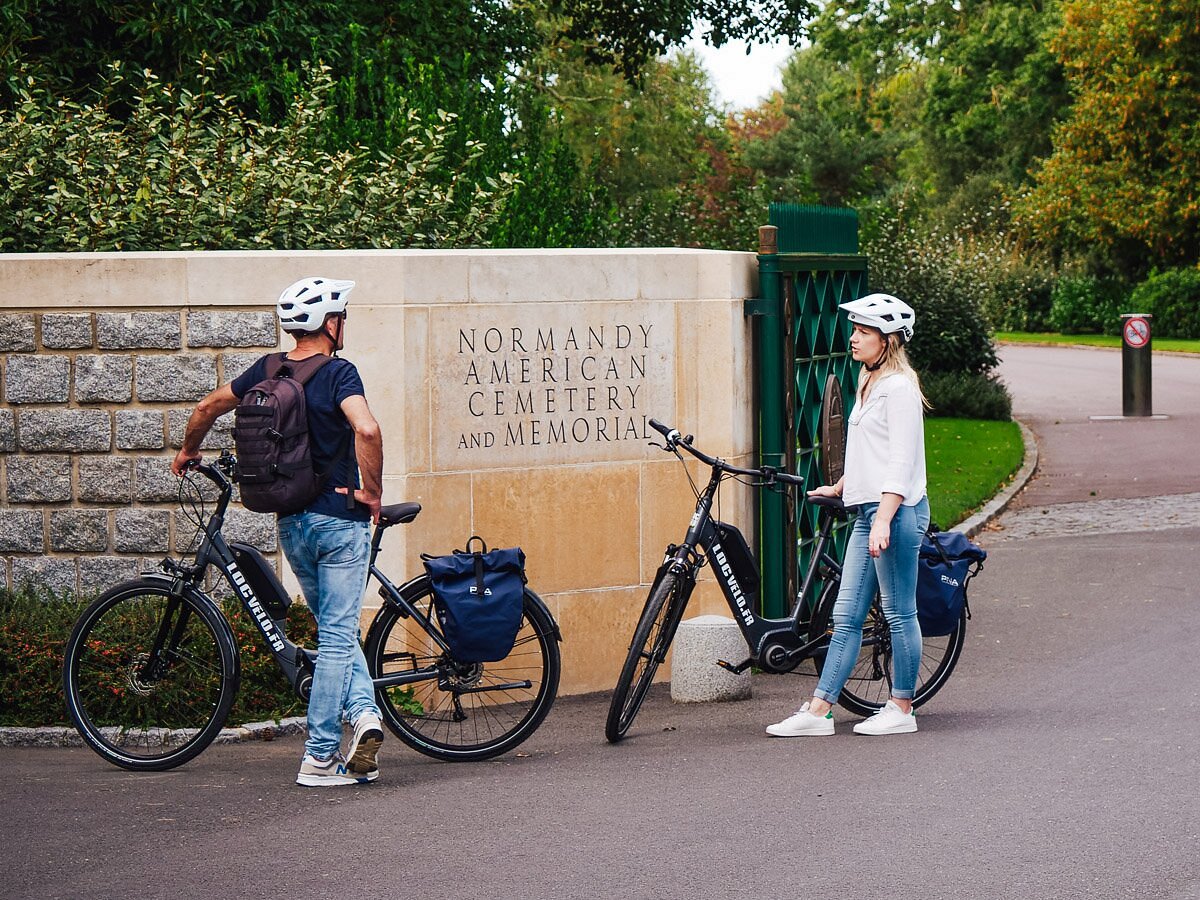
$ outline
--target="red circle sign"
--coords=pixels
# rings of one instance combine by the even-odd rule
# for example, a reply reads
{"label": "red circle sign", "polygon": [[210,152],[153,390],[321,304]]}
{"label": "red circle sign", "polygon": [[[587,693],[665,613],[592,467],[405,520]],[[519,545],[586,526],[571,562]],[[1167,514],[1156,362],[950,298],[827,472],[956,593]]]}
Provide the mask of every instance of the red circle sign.
{"label": "red circle sign", "polygon": [[1123,328],[1123,337],[1126,344],[1132,348],[1138,349],[1148,345],[1150,338],[1150,326],[1146,319],[1138,317],[1125,320]]}

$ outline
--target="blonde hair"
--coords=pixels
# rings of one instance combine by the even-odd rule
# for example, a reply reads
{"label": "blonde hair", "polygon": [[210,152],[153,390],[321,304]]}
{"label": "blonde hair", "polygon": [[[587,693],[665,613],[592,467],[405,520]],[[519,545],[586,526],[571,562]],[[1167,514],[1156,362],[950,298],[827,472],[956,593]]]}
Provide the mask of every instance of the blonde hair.
{"label": "blonde hair", "polygon": [[884,335],[884,351],[878,367],[874,372],[869,372],[865,364],[860,370],[858,388],[858,398],[860,402],[866,399],[871,385],[876,381],[871,376],[876,374],[879,378],[893,374],[900,374],[909,379],[915,386],[925,409],[932,409],[931,405],[921,390],[919,376],[909,361],[902,339],[897,335]]}

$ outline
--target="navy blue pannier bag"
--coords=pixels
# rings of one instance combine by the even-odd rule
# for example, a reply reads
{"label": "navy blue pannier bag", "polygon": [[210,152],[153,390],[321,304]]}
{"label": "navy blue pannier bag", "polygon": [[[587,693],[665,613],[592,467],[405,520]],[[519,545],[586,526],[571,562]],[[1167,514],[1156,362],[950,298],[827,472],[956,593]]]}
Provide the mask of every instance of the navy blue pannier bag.
{"label": "navy blue pannier bag", "polygon": [[[521,624],[525,580],[523,551],[519,548],[488,550],[483,539],[473,535],[463,549],[444,556],[421,556],[432,583],[435,609],[440,628],[457,662],[485,662],[503,660],[511,651]],[[481,549],[471,550],[472,542],[477,542]]]}
{"label": "navy blue pannier bag", "polygon": [[918,619],[923,636],[942,636],[952,634],[965,608],[969,610],[966,593],[968,581],[982,569],[982,564],[987,555],[985,551],[960,532],[937,532],[930,530],[923,539],[918,560],[917,607]]}

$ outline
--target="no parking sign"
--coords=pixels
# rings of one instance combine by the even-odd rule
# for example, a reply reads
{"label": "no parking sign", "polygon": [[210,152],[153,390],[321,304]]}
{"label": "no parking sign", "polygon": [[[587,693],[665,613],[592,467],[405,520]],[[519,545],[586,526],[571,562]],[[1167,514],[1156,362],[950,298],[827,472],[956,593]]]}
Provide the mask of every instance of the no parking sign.
{"label": "no parking sign", "polygon": [[1140,315],[1131,315],[1124,320],[1122,331],[1124,343],[1134,349],[1140,349],[1146,346],[1150,340],[1150,324],[1146,316]]}

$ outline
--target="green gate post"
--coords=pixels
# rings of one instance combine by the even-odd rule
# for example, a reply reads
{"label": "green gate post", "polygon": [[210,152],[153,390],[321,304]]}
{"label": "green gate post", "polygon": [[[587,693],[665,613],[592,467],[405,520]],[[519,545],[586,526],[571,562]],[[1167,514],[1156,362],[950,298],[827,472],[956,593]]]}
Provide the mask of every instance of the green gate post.
{"label": "green gate post", "polygon": [[[769,206],[769,225],[759,228],[759,297],[745,301],[745,314],[753,317],[759,465],[776,467],[805,477],[808,487],[820,483],[818,422],[822,395],[830,373],[836,375],[841,389],[852,392],[855,367],[849,354],[849,325],[838,315],[838,304],[861,296],[867,285],[867,259],[858,253],[858,220],[854,210],[778,203]],[[757,492],[762,612],[772,618],[789,614],[801,567],[807,562],[818,518],[814,507],[790,508],[787,495],[763,491]],[[844,530],[836,539],[844,542]]]}
{"label": "green gate post", "polygon": [[[757,368],[759,407],[762,413],[759,419],[759,435],[760,465],[784,468],[787,460],[784,415],[784,391],[787,375],[784,366],[783,348],[784,344],[781,284],[776,226],[760,226],[758,262],[761,300],[749,301],[747,311],[754,316],[759,362]],[[775,492],[763,491],[759,494],[760,560],[781,560],[785,555],[786,517],[786,497]],[[778,565],[762,566],[760,595],[764,615],[775,617],[784,615],[785,571]]]}

